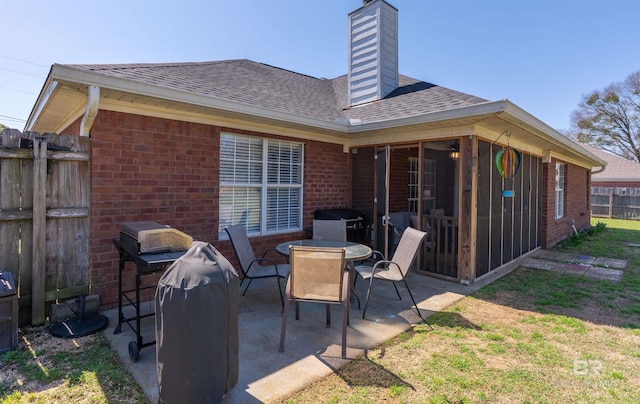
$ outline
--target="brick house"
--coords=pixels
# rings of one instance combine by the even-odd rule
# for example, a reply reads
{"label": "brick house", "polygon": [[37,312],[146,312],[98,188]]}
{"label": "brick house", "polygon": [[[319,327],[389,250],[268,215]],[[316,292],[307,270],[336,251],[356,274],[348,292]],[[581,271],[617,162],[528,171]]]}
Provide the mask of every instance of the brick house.
{"label": "brick house", "polygon": [[[230,224],[244,222],[255,250],[262,250],[288,240],[308,237],[315,210],[347,207],[361,212],[368,224],[366,241],[381,249],[389,248],[391,237],[381,221],[395,212],[408,212],[417,226],[430,232],[430,243],[422,253],[416,271],[465,283],[474,282],[533,250],[550,247],[570,234],[574,223],[579,230],[589,227],[591,167],[604,165],[601,160],[506,99],[490,101],[399,74],[397,67],[397,10],[383,0],[374,0],[349,14],[350,50],[348,74],[332,79],[316,78],[244,59],[196,63],[93,65],[53,65],[28,121],[26,130],[70,134],[90,144],[90,252],[91,292],[99,294],[105,308],[117,302],[118,254],[111,239],[118,236],[119,223],[146,220],[167,224],[201,240],[211,242],[233,262],[235,257],[223,229]],[[507,145],[522,153],[520,168],[513,179],[503,179],[496,168],[495,157]],[[513,191],[513,196],[502,197],[503,190]]]}
{"label": "brick house", "polygon": [[581,144],[585,149],[606,162],[606,167],[592,171],[592,186],[596,187],[621,188],[619,187],[632,188],[640,188],[640,163],[630,160],[624,158],[614,154],[585,144]]}
{"label": "brick house", "polygon": [[640,168],[640,163],[619,156],[607,151],[601,150],[585,144],[580,145],[607,163],[606,166],[592,170],[591,196],[592,200],[591,213],[593,217],[604,217],[624,219],[640,219]]}

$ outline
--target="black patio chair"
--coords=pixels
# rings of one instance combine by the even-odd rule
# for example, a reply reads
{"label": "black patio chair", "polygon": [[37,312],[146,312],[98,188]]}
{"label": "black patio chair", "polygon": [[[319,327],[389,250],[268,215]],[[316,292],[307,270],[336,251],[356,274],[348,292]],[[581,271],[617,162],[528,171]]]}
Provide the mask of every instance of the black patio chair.
{"label": "black patio chair", "polygon": [[280,281],[288,276],[290,271],[289,264],[278,264],[274,259],[266,257],[267,253],[274,250],[266,250],[261,257],[256,257],[245,230],[243,224],[238,224],[225,229],[231,241],[233,248],[238,260],[243,277],[240,284],[240,288],[243,282],[248,279],[248,283],[242,294],[244,296],[253,279],[266,278],[276,278],[278,286],[281,303],[284,311],[284,300],[282,288]]}

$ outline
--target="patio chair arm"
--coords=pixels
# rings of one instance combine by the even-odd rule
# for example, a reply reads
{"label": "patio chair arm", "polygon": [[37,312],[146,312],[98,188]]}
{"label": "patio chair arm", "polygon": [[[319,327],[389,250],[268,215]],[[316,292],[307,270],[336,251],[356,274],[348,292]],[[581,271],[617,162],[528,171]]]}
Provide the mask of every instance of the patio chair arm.
{"label": "patio chair arm", "polygon": [[386,259],[383,253],[377,250],[372,250],[372,254],[367,258],[363,260],[363,262],[367,262],[371,265],[373,265],[377,262],[381,260],[385,260]]}
{"label": "patio chair arm", "polygon": [[263,261],[267,261],[272,265],[275,267],[276,272],[277,276],[280,276],[278,269],[278,265],[274,259],[266,257],[258,257],[253,260],[250,263],[247,271],[247,275],[251,269],[253,264],[256,263],[260,264]]}
{"label": "patio chair arm", "polygon": [[277,250],[275,249],[268,249],[264,251],[262,255],[262,258],[265,258],[268,253],[271,252],[276,252],[277,254]]}
{"label": "patio chair arm", "polygon": [[[374,274],[380,269],[386,269],[392,266],[392,265],[395,266],[400,272],[400,268],[398,264],[392,261],[388,260],[381,260],[376,262],[372,269],[372,277],[376,275]],[[384,268],[379,268],[382,267]]]}

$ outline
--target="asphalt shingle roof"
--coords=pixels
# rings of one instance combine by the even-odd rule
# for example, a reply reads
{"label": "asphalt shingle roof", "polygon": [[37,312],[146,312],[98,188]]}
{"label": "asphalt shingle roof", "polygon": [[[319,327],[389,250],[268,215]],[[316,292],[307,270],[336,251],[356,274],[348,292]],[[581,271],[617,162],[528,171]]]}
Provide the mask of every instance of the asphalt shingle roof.
{"label": "asphalt shingle roof", "polygon": [[607,151],[601,150],[585,144],[579,144],[583,147],[598,157],[607,162],[605,170],[592,176],[593,181],[640,181],[640,163],[630,160],[624,158]]}
{"label": "asphalt shingle roof", "polygon": [[317,78],[256,62],[244,59],[208,62],[143,64],[70,65],[73,67],[115,77],[177,90],[187,91],[310,118],[333,122],[339,119],[359,119],[364,123],[414,116],[486,102],[487,100],[401,75],[399,79],[399,87],[382,100],[351,108],[348,104],[347,85],[347,75],[331,79]]}

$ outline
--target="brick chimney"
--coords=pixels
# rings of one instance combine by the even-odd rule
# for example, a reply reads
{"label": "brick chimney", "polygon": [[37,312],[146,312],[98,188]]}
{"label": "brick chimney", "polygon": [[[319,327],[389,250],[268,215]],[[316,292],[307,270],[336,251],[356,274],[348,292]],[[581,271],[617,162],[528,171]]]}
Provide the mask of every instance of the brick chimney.
{"label": "brick chimney", "polygon": [[398,10],[383,0],[363,0],[363,6],[349,14],[349,53],[348,86],[349,104],[353,106],[378,100],[383,98],[398,87]]}

